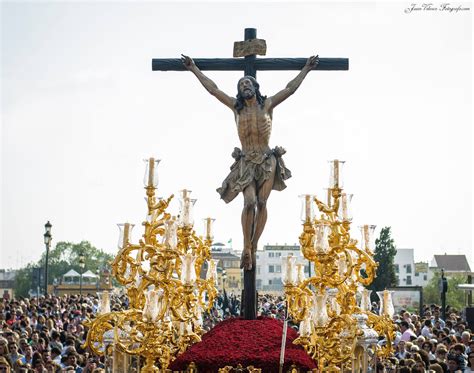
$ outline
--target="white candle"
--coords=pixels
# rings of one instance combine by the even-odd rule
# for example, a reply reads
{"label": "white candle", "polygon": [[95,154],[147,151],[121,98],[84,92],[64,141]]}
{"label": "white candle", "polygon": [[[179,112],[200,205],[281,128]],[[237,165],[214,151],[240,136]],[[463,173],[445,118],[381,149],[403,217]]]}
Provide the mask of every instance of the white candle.
{"label": "white candle", "polygon": [[193,254],[189,252],[189,253],[180,256],[181,258],[182,263],[181,270],[182,271],[181,276],[181,280],[183,283],[188,285],[194,283],[196,276],[194,266],[196,258]]}
{"label": "white candle", "polygon": [[342,202],[342,218],[345,220],[347,220],[348,216],[348,203],[347,196],[344,192],[341,196]]}
{"label": "white candle", "polygon": [[305,279],[304,269],[305,265],[300,263],[296,265],[297,269],[297,274],[296,283],[298,284],[302,283]]}
{"label": "white candle", "polygon": [[363,248],[367,249],[369,248],[370,236],[369,231],[369,227],[368,225],[364,225],[363,227],[364,241],[365,247]]}
{"label": "white candle", "polygon": [[148,161],[148,187],[153,187],[154,185],[153,181],[154,179],[154,169],[155,161],[153,157],[150,157]]}
{"label": "white candle", "polygon": [[124,226],[123,242],[123,246],[121,247],[126,247],[127,244],[129,240],[130,229],[130,225],[129,223],[125,223]]}
{"label": "white candle", "polygon": [[212,226],[214,220],[216,220],[209,217],[203,220],[205,220],[205,226],[206,234],[205,238],[208,240],[212,240],[213,239],[212,232]]}
{"label": "white candle", "polygon": [[305,215],[306,221],[310,221],[311,219],[311,195],[305,195]]}
{"label": "white candle", "polygon": [[171,218],[165,222],[165,229],[164,244],[168,247],[173,250],[176,249],[177,245],[177,226],[176,222],[174,218]]}
{"label": "white candle", "polygon": [[190,200],[187,196],[185,199],[184,197],[183,214],[183,221],[184,225],[188,225],[189,223],[189,210]]}
{"label": "white candle", "polygon": [[282,257],[283,265],[284,269],[283,267],[284,272],[282,280],[284,284],[292,285],[296,282],[295,265],[296,257],[294,257],[290,254],[286,257]]}
{"label": "white candle", "polygon": [[110,311],[110,299],[108,291],[104,291],[101,293],[99,293],[100,297],[100,303],[99,314],[103,314],[111,312]]}

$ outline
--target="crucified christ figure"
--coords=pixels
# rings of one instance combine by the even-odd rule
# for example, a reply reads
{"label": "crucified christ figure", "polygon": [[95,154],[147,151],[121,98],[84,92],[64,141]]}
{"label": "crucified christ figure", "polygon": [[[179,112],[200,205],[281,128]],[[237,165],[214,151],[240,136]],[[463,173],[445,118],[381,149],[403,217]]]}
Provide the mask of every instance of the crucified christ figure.
{"label": "crucified christ figure", "polygon": [[291,172],[285,167],[282,156],[286,151],[280,147],[270,148],[269,143],[272,126],[273,109],[296,91],[306,76],[319,62],[318,56],[310,56],[305,65],[297,76],[287,84],[285,88],[269,98],[261,95],[257,81],[252,76],[245,76],[238,81],[237,87],[238,93],[235,99],[219,89],[215,83],[201,72],[190,57],[182,55],[182,61],[185,67],[195,75],[208,92],[233,111],[241,144],[242,149],[236,148],[232,154],[235,160],[230,173],[224,181],[221,187],[217,189],[223,200],[227,203],[231,201],[242,191],[244,198],[244,206],[241,218],[244,242],[244,247],[241,260],[241,267],[245,270],[251,270],[257,248],[257,244],[267,220],[267,200],[272,190],[283,190],[286,186],[283,181],[291,177]]}

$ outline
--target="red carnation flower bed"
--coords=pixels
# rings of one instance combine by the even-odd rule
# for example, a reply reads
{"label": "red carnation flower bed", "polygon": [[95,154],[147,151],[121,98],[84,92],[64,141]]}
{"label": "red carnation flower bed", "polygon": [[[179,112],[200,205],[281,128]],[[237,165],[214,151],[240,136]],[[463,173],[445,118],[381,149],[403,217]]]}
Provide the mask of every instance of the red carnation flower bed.
{"label": "red carnation flower bed", "polygon": [[[241,318],[231,318],[220,323],[207,333],[203,335],[202,341],[192,346],[172,363],[169,368],[174,371],[184,370],[191,362],[195,362],[200,372],[217,372],[221,368],[229,365],[235,367],[240,363],[244,368],[251,365],[257,368],[261,368],[264,373],[279,372],[279,363],[283,325],[282,321],[271,318],[262,317],[255,320],[245,320]],[[289,327],[287,331],[284,366],[284,372],[293,364],[304,371],[316,368],[316,364],[308,355],[301,346],[293,344],[293,340],[298,337],[297,331]]]}

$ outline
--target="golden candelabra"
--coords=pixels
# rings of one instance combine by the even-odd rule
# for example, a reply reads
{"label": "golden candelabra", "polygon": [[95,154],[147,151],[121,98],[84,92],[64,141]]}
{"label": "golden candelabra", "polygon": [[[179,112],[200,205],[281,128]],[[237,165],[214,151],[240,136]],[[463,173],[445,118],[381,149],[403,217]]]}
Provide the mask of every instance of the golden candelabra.
{"label": "golden candelabra", "polygon": [[[133,224],[120,224],[119,252],[112,264],[113,274],[119,283],[125,287],[129,300],[129,309],[122,311],[110,311],[110,301],[108,292],[101,293],[100,310],[96,318],[85,323],[89,329],[85,343],[95,354],[102,355],[107,352],[108,347],[125,354],[142,356],[145,360],[145,364],[141,371],[145,373],[165,371],[172,360],[194,343],[199,341],[202,334],[202,313],[211,308],[217,293],[217,261],[210,258],[210,248],[212,241],[211,226],[213,219],[206,218],[206,235],[204,239],[196,236],[193,226],[192,208],[196,200],[191,199],[189,190],[181,190],[180,209],[179,217],[175,217],[166,212],[173,195],[166,199],[157,199],[154,194],[158,184],[158,174],[156,170],[159,160],[152,158],[146,160],[147,165],[144,180],[148,210],[147,219],[143,224],[144,233],[138,244],[129,243]],[[204,261],[207,261],[207,272],[204,279],[200,276]]]}
{"label": "golden candelabra", "polygon": [[[392,321],[393,309],[390,291],[380,292],[382,308],[379,316],[371,312],[370,292],[364,287],[372,282],[376,274],[377,264],[373,259],[373,235],[375,226],[365,225],[361,227],[362,237],[360,247],[357,240],[350,238],[350,228],[352,217],[350,213],[350,203],[352,195],[343,193],[341,181],[343,161],[336,160],[330,161],[331,169],[331,180],[326,204],[311,195],[303,195],[303,206],[302,210],[303,230],[300,239],[302,254],[314,267],[314,276],[305,279],[304,264],[296,264],[296,257],[289,256],[282,258],[282,271],[289,316],[300,325],[299,336],[294,343],[302,345],[317,363],[319,371],[337,371],[368,372],[370,356],[386,357],[391,353],[394,330]],[[386,339],[384,346],[378,346],[379,335]],[[315,213],[315,204],[320,214]]]}

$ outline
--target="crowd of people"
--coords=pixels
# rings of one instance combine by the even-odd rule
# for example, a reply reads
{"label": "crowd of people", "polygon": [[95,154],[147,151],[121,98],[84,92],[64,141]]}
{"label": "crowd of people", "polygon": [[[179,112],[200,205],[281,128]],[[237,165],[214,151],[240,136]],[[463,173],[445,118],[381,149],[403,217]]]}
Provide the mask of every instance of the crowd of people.
{"label": "crowd of people", "polygon": [[[85,341],[87,330],[82,323],[86,319],[93,318],[99,307],[99,300],[93,295],[82,296],[74,295],[55,296],[49,295],[45,297],[13,299],[3,299],[0,303],[0,372],[43,373],[105,373],[104,358],[91,355],[82,345]],[[441,308],[436,305],[425,306],[421,315],[403,310],[394,316],[394,325],[396,332],[393,356],[379,363],[377,371],[382,372],[418,373],[423,372],[435,373],[474,372],[474,335],[461,315],[454,310],[447,309],[446,321],[441,316]],[[225,293],[219,295],[211,311],[204,316],[203,323],[204,330],[209,330],[222,320],[239,316],[241,309],[240,296]],[[285,301],[283,296],[265,294],[258,297],[258,315],[280,319],[285,319]],[[128,305],[126,296],[112,296],[112,310],[126,309]]]}
{"label": "crowd of people", "polygon": [[385,366],[381,366],[382,371],[404,373],[408,372],[415,373],[426,372],[435,373],[474,372],[474,335],[460,313],[447,307],[446,312],[446,321],[441,317],[442,311],[438,305],[433,304],[425,307],[421,315],[402,310],[394,316],[394,324],[396,332],[396,337],[394,343],[394,356],[385,361]]}

